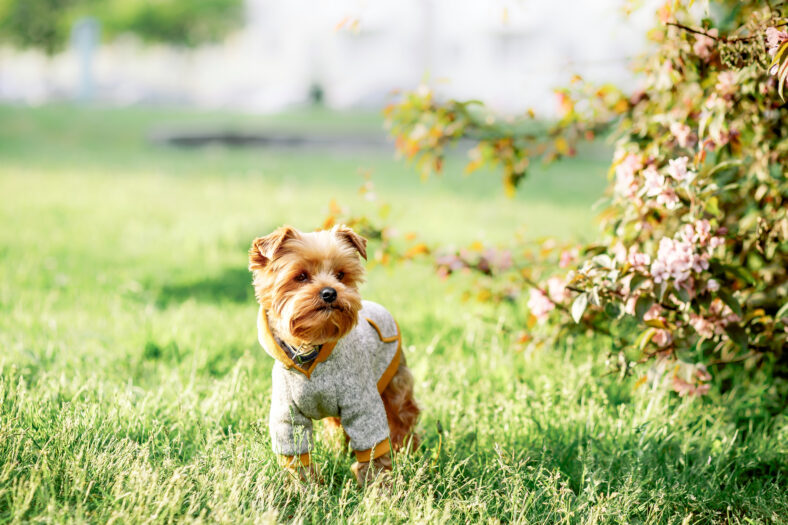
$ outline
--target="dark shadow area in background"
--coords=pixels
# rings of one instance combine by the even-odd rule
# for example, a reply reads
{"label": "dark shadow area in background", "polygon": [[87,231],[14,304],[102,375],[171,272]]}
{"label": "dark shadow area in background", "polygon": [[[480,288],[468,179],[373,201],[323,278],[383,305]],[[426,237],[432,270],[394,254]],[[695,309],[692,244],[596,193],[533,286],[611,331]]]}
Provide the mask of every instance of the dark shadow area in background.
{"label": "dark shadow area in background", "polygon": [[218,303],[225,302],[254,302],[254,296],[251,284],[251,273],[245,268],[233,268],[225,270],[216,276],[182,282],[167,284],[161,287],[156,302],[157,306],[163,307],[175,302],[182,302],[192,299],[199,301]]}

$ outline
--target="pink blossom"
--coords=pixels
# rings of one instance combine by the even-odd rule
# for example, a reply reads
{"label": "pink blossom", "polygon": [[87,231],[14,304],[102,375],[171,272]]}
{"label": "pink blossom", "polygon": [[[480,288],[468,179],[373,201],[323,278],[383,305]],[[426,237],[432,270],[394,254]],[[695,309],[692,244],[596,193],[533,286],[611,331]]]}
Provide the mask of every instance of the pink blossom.
{"label": "pink blossom", "polygon": [[685,156],[678,158],[669,160],[669,165],[667,169],[667,173],[674,179],[679,182],[685,179],[689,172],[687,168],[688,158]]}
{"label": "pink blossom", "polygon": [[639,157],[633,154],[628,154],[615,168],[616,175],[615,192],[620,195],[627,198],[634,197],[637,191],[638,185],[636,177],[637,172],[641,170],[643,166],[642,162]]}
{"label": "pink blossom", "polygon": [[719,246],[725,245],[724,244],[724,238],[719,236],[715,236],[710,239],[709,244],[709,248],[712,252],[714,250]]}
{"label": "pink blossom", "polygon": [[733,94],[737,91],[736,77],[736,73],[732,71],[725,71],[718,74],[717,78],[717,82],[715,86],[715,90],[720,93],[723,97],[727,97]]}
{"label": "pink blossom", "polygon": [[630,296],[626,301],[624,309],[625,313],[626,313],[632,316],[636,316],[636,305],[638,296]]}
{"label": "pink blossom", "polygon": [[541,290],[533,288],[530,292],[530,296],[527,305],[531,312],[537,319],[539,323],[543,323],[549,317],[549,313],[555,308],[555,305]]}
{"label": "pink blossom", "polygon": [[659,173],[653,165],[649,165],[642,173],[645,179],[645,188],[647,196],[656,196],[662,193],[665,183],[665,177]]}
{"label": "pink blossom", "polygon": [[701,245],[705,245],[710,239],[711,226],[708,220],[704,219],[694,222],[694,235],[692,239],[695,242]]}
{"label": "pink blossom", "polygon": [[686,124],[677,122],[673,122],[670,126],[670,131],[676,140],[680,147],[688,147],[691,141],[691,137],[692,131],[690,127]]}
{"label": "pink blossom", "polygon": [[611,253],[616,261],[619,263],[625,262],[627,258],[627,250],[625,246],[621,242],[617,242],[611,249]]}
{"label": "pink blossom", "polygon": [[662,319],[662,307],[658,304],[655,303],[650,307],[648,311],[646,311],[643,317],[644,322],[645,321]]}
{"label": "pink blossom", "polygon": [[706,284],[706,290],[710,292],[715,292],[719,290],[720,286],[718,282],[714,279],[709,279]]}
{"label": "pink blossom", "polygon": [[554,303],[560,303],[568,301],[571,297],[571,293],[566,287],[566,281],[559,277],[555,276],[548,279],[546,282],[548,289],[548,295],[550,300]]}
{"label": "pink blossom", "polygon": [[628,259],[627,260],[630,265],[634,267],[639,269],[643,269],[651,264],[651,259],[649,255],[638,251],[635,246],[632,246],[629,251]]}
{"label": "pink blossom", "polygon": [[672,343],[673,339],[671,332],[667,330],[663,329],[658,329],[654,334],[652,339],[660,348],[664,348]]}
{"label": "pink blossom", "polygon": [[709,268],[708,254],[695,254],[693,243],[667,238],[661,238],[656,261],[652,262],[651,271],[656,283],[660,283],[670,278],[674,279],[677,286],[688,279],[692,271],[699,272]]}
{"label": "pink blossom", "polygon": [[699,57],[704,60],[708,60],[711,56],[711,55],[715,41],[713,37],[718,37],[718,30],[715,28],[708,31],[709,36],[703,35],[697,35],[695,42],[693,45],[693,52]]}
{"label": "pink blossom", "polygon": [[674,375],[672,381],[673,390],[678,393],[680,397],[684,397],[688,395],[695,396],[702,396],[709,392],[710,387],[710,383],[700,383],[696,384],[688,382]]}
{"label": "pink blossom", "polygon": [[665,187],[662,192],[658,195],[656,200],[657,204],[665,207],[670,210],[677,208],[680,204],[680,200],[677,195],[674,189],[670,187]]}
{"label": "pink blossom", "polygon": [[788,40],[788,32],[782,31],[772,27],[766,29],[767,44],[769,48],[768,52],[772,56],[774,56],[778,50],[781,44]]}
{"label": "pink blossom", "polygon": [[577,258],[578,253],[576,248],[571,250],[566,250],[562,251],[560,255],[559,266],[561,268],[565,268],[570,266]]}
{"label": "pink blossom", "polygon": [[702,338],[711,339],[715,333],[715,327],[714,323],[702,316],[691,312],[689,323],[692,327]]}

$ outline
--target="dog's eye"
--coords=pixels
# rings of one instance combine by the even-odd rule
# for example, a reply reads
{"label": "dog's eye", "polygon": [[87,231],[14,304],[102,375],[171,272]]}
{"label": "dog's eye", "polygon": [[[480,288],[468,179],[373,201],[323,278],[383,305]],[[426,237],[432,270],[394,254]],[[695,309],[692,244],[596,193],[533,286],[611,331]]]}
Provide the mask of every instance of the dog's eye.
{"label": "dog's eye", "polygon": [[295,280],[299,282],[303,282],[307,280],[308,278],[308,276],[306,272],[302,272],[296,276],[295,279]]}
{"label": "dog's eye", "polygon": [[341,271],[336,274],[336,276],[337,280],[342,281],[345,275],[344,272]]}

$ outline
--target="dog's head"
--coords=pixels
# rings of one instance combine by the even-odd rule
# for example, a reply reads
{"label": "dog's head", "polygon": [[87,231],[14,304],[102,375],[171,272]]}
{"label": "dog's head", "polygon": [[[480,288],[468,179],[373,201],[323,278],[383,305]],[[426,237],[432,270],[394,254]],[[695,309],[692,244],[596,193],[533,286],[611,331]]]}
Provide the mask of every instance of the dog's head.
{"label": "dog's head", "polygon": [[323,231],[305,233],[284,225],[269,235],[254,240],[249,252],[249,268],[253,273],[253,283],[257,300],[268,313],[269,322],[277,335],[290,344],[318,345],[341,338],[355,326],[361,305],[361,299],[358,288],[364,279],[364,268],[359,257],[366,259],[366,240],[347,227],[339,226]]}

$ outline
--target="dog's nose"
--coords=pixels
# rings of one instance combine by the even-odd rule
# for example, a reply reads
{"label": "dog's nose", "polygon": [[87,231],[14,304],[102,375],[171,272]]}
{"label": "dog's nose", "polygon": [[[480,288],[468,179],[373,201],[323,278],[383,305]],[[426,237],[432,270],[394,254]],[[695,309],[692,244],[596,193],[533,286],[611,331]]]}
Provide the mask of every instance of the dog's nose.
{"label": "dog's nose", "polygon": [[331,303],[335,301],[337,297],[337,293],[335,289],[330,287],[325,287],[320,291],[320,295],[323,301],[327,303]]}

